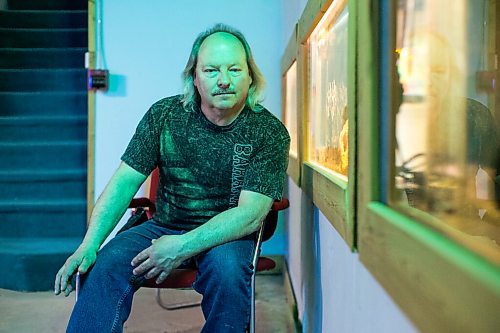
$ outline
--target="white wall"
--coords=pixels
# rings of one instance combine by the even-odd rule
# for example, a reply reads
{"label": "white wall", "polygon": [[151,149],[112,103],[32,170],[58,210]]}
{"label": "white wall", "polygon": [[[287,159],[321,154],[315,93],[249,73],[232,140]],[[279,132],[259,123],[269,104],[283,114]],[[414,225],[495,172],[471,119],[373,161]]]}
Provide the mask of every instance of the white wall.
{"label": "white wall", "polygon": [[[180,75],[187,61],[193,41],[199,33],[219,22],[231,25],[243,32],[252,48],[257,63],[267,79],[266,99],[263,104],[278,117],[281,113],[280,64],[282,46],[282,0],[215,0],[211,1],[199,0],[170,1],[150,0],[146,2],[127,0],[103,2],[102,10],[104,63],[111,73],[110,91],[103,94],[99,93],[96,98],[95,177],[95,197],[99,195],[119,163],[120,157],[132,135],[138,122],[150,105],[161,98],[182,92]],[[284,233],[279,231],[271,241],[265,243],[263,253],[284,254]]]}
{"label": "white wall", "polygon": [[[392,332],[397,333],[416,332],[417,330],[359,260],[358,253],[352,253],[345,242],[322,213],[314,206],[311,201],[293,181],[289,179],[287,193],[291,206],[286,215],[288,232],[287,250],[287,262],[298,307],[299,317],[303,325],[303,331],[308,333],[329,332],[341,333]],[[287,42],[307,2],[306,0],[284,1],[283,12],[283,45]]]}
{"label": "white wall", "polygon": [[288,239],[287,262],[297,302],[300,319],[303,325],[303,332],[365,333],[370,332],[398,333],[417,332],[414,326],[359,260],[358,254],[351,251],[345,242],[322,213],[313,205],[311,201],[293,181],[289,179],[288,192],[291,206],[287,215]]}

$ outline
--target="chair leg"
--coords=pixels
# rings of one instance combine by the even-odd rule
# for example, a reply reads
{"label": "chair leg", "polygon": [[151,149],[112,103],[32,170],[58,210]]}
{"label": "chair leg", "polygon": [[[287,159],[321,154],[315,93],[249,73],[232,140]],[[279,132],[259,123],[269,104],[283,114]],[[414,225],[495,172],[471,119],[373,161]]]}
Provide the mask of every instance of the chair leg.
{"label": "chair leg", "polygon": [[254,271],[252,275],[251,284],[251,305],[250,324],[249,333],[255,333],[255,268]]}
{"label": "chair leg", "polygon": [[161,288],[157,288],[156,291],[156,300],[159,306],[167,310],[174,310],[191,307],[198,306],[202,303],[199,301],[193,301],[181,302],[169,304],[165,304],[161,296]]}
{"label": "chair leg", "polygon": [[255,314],[255,279],[257,268],[258,261],[260,254],[262,241],[263,237],[264,226],[265,220],[260,228],[258,233],[254,256],[253,259],[253,271],[251,281],[251,309],[250,318],[249,333],[255,333],[255,319],[256,315]]}
{"label": "chair leg", "polygon": [[78,300],[78,298],[81,286],[81,281],[80,272],[77,272],[75,279],[75,304]]}

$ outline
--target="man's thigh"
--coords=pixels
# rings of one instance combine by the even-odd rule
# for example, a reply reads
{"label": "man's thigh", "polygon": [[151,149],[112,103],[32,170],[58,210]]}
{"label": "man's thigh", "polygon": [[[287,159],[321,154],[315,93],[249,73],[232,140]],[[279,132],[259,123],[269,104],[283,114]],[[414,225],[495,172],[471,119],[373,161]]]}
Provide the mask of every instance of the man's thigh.
{"label": "man's thigh", "polygon": [[233,275],[237,276],[242,275],[251,275],[253,271],[253,267],[252,265],[255,249],[255,235],[253,234],[237,240],[226,243],[215,247],[196,256],[196,264],[199,270],[199,274],[198,281],[202,278],[205,273],[209,274],[213,274],[216,279],[224,278]]}
{"label": "man's thigh", "polygon": [[99,275],[105,273],[110,276],[109,271],[116,277],[121,277],[124,279],[141,284],[144,278],[136,278],[132,272],[133,268],[131,262],[134,257],[152,244],[151,241],[167,234],[176,234],[177,232],[162,226],[152,220],[148,221],[119,233],[112,239],[98,252],[95,264],[91,271],[91,275],[97,270]]}

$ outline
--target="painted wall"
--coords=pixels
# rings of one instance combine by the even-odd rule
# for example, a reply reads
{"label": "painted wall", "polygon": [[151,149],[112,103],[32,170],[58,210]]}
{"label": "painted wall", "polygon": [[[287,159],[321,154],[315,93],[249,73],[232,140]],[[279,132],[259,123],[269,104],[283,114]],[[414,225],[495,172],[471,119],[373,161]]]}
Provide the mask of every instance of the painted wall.
{"label": "painted wall", "polygon": [[[389,333],[416,332],[416,329],[385,291],[359,261],[358,253],[352,253],[344,241],[323,214],[313,205],[311,201],[290,178],[288,184],[288,196],[292,205],[286,215],[288,233],[287,248],[287,262],[298,307],[299,317],[303,325],[303,332],[347,332],[351,333],[380,332]],[[286,45],[307,2],[306,0],[289,0],[283,7],[283,45]]]}
{"label": "painted wall", "polygon": [[288,191],[292,209],[289,212],[287,224],[289,228],[288,237],[288,255],[287,260],[304,332],[330,332],[363,333],[367,332],[402,333],[417,332],[417,330],[359,260],[358,254],[352,252],[338,233],[322,213],[313,205],[311,200],[290,179]]}
{"label": "painted wall", "polygon": [[[226,0],[209,1],[199,0],[170,1],[150,0],[146,2],[123,0],[121,1],[102,1],[102,48],[105,60],[100,62],[110,70],[110,91],[96,96],[96,152],[95,187],[96,199],[119,164],[120,158],[135,130],[137,124],[150,105],[163,97],[182,93],[180,75],[187,61],[193,41],[199,33],[217,23],[222,22],[233,26],[243,32],[252,48],[257,63],[267,79],[266,99],[262,104],[277,116],[281,114],[280,63],[282,44],[282,0],[242,0],[238,1]],[[263,252],[269,254],[284,254],[284,233],[281,228],[277,233],[263,248]]]}

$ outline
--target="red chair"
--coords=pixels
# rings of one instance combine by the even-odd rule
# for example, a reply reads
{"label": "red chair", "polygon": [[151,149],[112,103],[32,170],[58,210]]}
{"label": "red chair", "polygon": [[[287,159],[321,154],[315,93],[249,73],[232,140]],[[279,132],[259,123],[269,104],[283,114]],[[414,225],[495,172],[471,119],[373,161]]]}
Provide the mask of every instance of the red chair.
{"label": "red chair", "polygon": [[[251,313],[250,328],[249,332],[253,333],[255,329],[255,273],[274,269],[277,265],[272,259],[264,257],[260,257],[261,244],[272,236],[276,230],[278,218],[278,212],[289,207],[289,202],[287,198],[283,198],[281,201],[275,200],[258,233],[256,248],[253,260],[253,267],[255,267],[251,282]],[[157,303],[163,308],[167,310],[172,310],[199,305],[201,302],[191,302],[171,304],[165,304],[161,297],[161,289],[191,289],[196,277],[197,269],[175,269],[169,275],[161,284],[156,284],[154,279],[147,280],[143,287],[157,289],[156,296]],[[149,185],[149,197],[133,198],[128,208],[132,208],[132,215],[123,230],[143,222],[151,218],[156,210],[155,205],[156,192],[159,178],[158,169],[155,169],[151,175]],[[79,278],[77,275],[76,297],[78,297],[79,282]]]}

